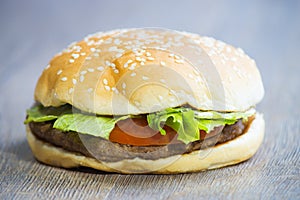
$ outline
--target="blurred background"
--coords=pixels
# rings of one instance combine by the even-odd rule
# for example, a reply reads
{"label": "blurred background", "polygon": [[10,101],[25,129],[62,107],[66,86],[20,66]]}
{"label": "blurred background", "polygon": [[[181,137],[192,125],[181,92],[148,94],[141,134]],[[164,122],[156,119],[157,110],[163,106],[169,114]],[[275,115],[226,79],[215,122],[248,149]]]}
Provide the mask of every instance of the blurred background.
{"label": "blurred background", "polygon": [[[300,102],[299,93],[300,83],[299,79],[300,47],[300,1],[260,0],[245,1],[235,0],[206,1],[196,0],[153,0],[149,1],[137,0],[91,0],[87,1],[81,0],[53,0],[49,1],[27,0],[0,0],[0,57],[0,127],[5,127],[0,130],[3,133],[8,131],[12,132],[11,141],[25,140],[24,127],[22,123],[25,116],[25,111],[33,102],[33,93],[36,82],[43,69],[54,54],[66,47],[69,43],[81,39],[88,34],[99,31],[105,31],[118,28],[143,27],[161,27],[192,32],[202,35],[211,36],[241,48],[248,54],[255,59],[260,70],[265,84],[266,94],[262,103],[258,105],[258,109],[264,112],[267,120],[267,125],[277,124],[284,124],[286,119],[299,119],[300,106],[291,102]],[[15,126],[3,126],[8,123],[17,125]],[[271,134],[269,129],[266,134]]]}

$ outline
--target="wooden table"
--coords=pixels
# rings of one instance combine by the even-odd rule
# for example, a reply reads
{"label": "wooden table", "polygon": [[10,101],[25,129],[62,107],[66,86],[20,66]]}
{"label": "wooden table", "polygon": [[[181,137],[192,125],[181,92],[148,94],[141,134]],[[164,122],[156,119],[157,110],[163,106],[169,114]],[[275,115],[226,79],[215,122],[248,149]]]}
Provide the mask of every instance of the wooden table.
{"label": "wooden table", "polygon": [[[300,50],[300,5],[294,1],[276,1],[272,2],[252,1],[239,5],[240,1],[225,1],[206,3],[199,1],[108,1],[87,1],[80,3],[73,1],[54,1],[42,2],[27,0],[29,1],[1,1],[0,8],[0,134],[0,199],[46,199],[50,198],[67,199],[73,198],[78,199],[200,199],[257,199],[300,199],[300,81]],[[264,100],[259,104],[257,109],[265,114],[266,126],[265,138],[262,146],[254,157],[248,161],[235,166],[199,173],[172,175],[124,175],[99,173],[89,170],[80,172],[46,166],[35,161],[25,138],[25,128],[23,124],[26,109],[33,103],[33,94],[35,83],[42,70],[53,55],[74,40],[80,39],[88,33],[122,27],[142,27],[144,26],[158,26],[194,32],[215,37],[237,46],[241,46],[251,57],[255,58],[263,76],[266,92]]]}

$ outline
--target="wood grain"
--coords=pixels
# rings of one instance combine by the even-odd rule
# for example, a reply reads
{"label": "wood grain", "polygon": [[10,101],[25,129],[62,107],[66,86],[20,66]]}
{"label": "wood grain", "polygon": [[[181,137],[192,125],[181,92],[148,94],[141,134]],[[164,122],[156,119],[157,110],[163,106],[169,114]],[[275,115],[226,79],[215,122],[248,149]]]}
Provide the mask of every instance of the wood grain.
{"label": "wood grain", "polygon": [[[145,1],[93,2],[93,6],[83,3],[73,3],[65,1],[58,4],[58,1],[36,2],[30,1],[1,1],[0,8],[0,122],[0,199],[143,199],[300,199],[300,89],[300,69],[299,64],[300,28],[298,24],[300,17],[300,5],[293,1],[271,2],[253,1],[240,5],[233,1],[214,3],[205,3],[201,1],[191,1],[187,3],[177,3],[170,7],[168,1],[160,1],[158,6],[158,1]],[[25,139],[25,128],[23,124],[26,109],[33,103],[33,90],[38,77],[52,56],[72,41],[97,30],[107,30],[119,27],[135,27],[138,26],[159,26],[190,31],[214,36],[241,47],[255,59],[262,73],[266,92],[264,100],[259,104],[257,109],[264,113],[266,122],[266,132],[263,144],[256,155],[248,161],[235,166],[199,173],[172,175],[125,175],[101,173],[88,169],[68,170],[46,166],[35,161]],[[220,13],[220,16],[212,17],[212,13]],[[209,16],[211,21],[204,20]],[[134,6],[137,11],[133,11]]]}

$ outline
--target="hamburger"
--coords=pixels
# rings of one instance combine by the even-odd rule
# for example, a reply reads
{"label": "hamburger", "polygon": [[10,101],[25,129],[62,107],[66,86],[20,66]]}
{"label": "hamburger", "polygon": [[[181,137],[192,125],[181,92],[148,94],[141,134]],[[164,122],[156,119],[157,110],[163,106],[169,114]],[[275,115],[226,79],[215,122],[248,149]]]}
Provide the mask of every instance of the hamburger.
{"label": "hamburger", "polygon": [[255,105],[263,98],[264,90],[260,74],[254,61],[240,49],[211,38],[189,33],[162,29],[146,28],[142,29],[123,29],[89,35],[81,41],[73,43],[67,48],[55,56],[44,70],[37,83],[34,96],[36,103],[27,111],[26,124],[28,144],[37,160],[48,165],[67,168],[87,167],[102,171],[124,173],[151,173],[164,174],[194,172],[218,168],[239,163],[252,157],[258,149],[264,137],[264,123],[263,116],[255,110]]}

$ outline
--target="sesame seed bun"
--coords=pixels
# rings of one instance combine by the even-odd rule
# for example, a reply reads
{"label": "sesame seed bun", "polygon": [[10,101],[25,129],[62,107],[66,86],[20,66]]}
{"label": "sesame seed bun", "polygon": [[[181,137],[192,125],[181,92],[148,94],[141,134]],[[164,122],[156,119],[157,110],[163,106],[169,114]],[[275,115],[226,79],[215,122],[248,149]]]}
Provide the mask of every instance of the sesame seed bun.
{"label": "sesame seed bun", "polygon": [[156,29],[125,29],[91,35],[79,42],[75,42],[62,52],[55,56],[44,71],[38,81],[35,92],[35,100],[46,106],[59,106],[68,103],[83,111],[104,115],[116,115],[149,113],[168,108],[187,104],[199,110],[234,111],[245,111],[260,101],[264,93],[261,77],[254,61],[241,50],[209,37],[203,37],[189,33]]}
{"label": "sesame seed bun", "polygon": [[[56,107],[66,104],[70,104],[80,110],[100,115],[137,115],[156,112],[168,108],[188,105],[197,110],[202,110],[228,112],[238,111],[243,112],[256,105],[262,98],[264,94],[264,90],[260,74],[254,61],[240,49],[211,38],[189,33],[160,29],[146,28],[144,29],[126,29],[94,34],[88,36],[81,41],[74,43],[53,58],[42,74],[38,81],[35,92],[35,100],[45,106],[52,106]],[[238,163],[248,159],[255,154],[263,139],[264,131],[264,121],[262,115],[256,113],[241,134],[215,146],[182,154],[174,154],[158,158],[144,159],[140,156],[136,156],[132,159],[123,157],[117,161],[104,161],[103,157],[96,159],[85,154],[75,153],[56,146],[47,141],[52,140],[40,140],[38,135],[27,126],[27,138],[30,146],[37,160],[50,165],[67,168],[78,167],[82,166],[110,172],[131,173],[156,173],[163,174],[193,172],[217,168]]]}
{"label": "sesame seed bun", "polygon": [[83,166],[109,172],[115,172],[128,174],[135,173],[155,173],[162,174],[183,173],[201,171],[218,168],[239,163],[250,158],[255,154],[263,140],[264,132],[264,120],[261,114],[257,113],[255,118],[252,122],[246,133],[228,142],[206,149],[191,152],[191,153],[153,160],[147,160],[139,158],[131,159],[126,159],[116,162],[104,162],[88,157],[73,152],[67,151],[59,147],[54,146],[51,144],[38,139],[32,133],[27,125],[27,138],[30,146],[37,160],[43,163],[58,167],[71,168]]}

